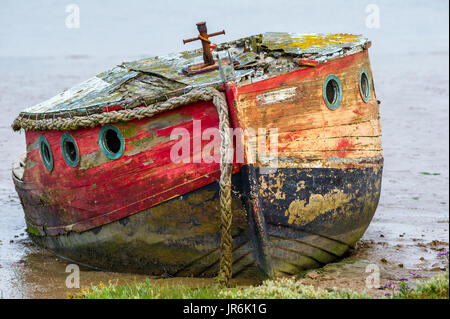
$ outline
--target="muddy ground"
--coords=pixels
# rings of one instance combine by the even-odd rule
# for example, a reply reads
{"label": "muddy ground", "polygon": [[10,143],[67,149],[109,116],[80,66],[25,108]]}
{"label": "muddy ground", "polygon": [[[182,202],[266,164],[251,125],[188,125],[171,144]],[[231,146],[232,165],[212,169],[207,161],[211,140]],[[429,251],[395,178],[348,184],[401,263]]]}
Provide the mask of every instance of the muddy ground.
{"label": "muddy ground", "polygon": [[[381,115],[385,164],[380,202],[375,217],[358,245],[342,261],[308,273],[301,281],[326,288],[334,287],[366,290],[367,266],[374,264],[380,269],[381,285],[404,276],[417,276],[428,278],[448,268],[448,259],[437,254],[448,249],[449,235],[449,89],[448,14],[448,3],[438,1],[429,6],[427,2],[414,1],[410,7],[394,8],[400,12],[411,10],[402,14],[390,13],[384,8],[389,5],[382,0],[385,20],[380,30],[361,29],[364,34],[366,30],[374,41],[370,53],[377,97],[381,102]],[[31,50],[8,51],[5,45],[0,52],[0,221],[0,298],[62,298],[79,290],[66,288],[66,266],[71,263],[35,246],[26,234],[23,213],[11,179],[11,164],[24,150],[24,133],[12,133],[10,125],[20,110],[50,97],[116,64],[141,57],[129,53],[99,52],[84,46],[84,54],[66,54],[59,49],[52,53],[37,42],[32,42],[39,49],[37,55]],[[140,275],[108,273],[82,268],[80,279],[83,287],[109,281],[122,283],[146,278]],[[180,282],[190,285],[211,283],[210,279],[197,279],[169,278],[168,282]],[[349,21],[344,27],[335,20],[333,29],[346,30],[353,27]],[[373,296],[381,297],[387,292],[380,289],[368,289]],[[11,39],[5,32],[0,34],[0,45]],[[283,29],[303,31],[293,25],[284,25]],[[313,19],[315,10],[311,10],[304,27]],[[402,38],[399,45],[393,48],[394,37]],[[280,30],[275,23],[269,28]],[[310,23],[322,32],[320,25]],[[446,39],[446,44],[442,44],[439,37]],[[12,48],[15,44],[15,40],[8,42]],[[6,24],[1,30],[10,30]],[[47,39],[43,33],[40,41]],[[391,29],[382,29],[386,24]],[[440,24],[448,27],[439,29]]]}

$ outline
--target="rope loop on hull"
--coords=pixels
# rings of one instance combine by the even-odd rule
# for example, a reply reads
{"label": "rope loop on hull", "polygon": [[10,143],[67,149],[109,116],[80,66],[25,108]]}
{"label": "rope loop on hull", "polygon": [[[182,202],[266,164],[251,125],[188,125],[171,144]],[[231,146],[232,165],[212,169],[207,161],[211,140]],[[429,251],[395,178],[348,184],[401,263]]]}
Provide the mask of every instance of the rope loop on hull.
{"label": "rope loop on hull", "polygon": [[221,172],[219,184],[220,186],[220,221],[221,225],[220,260],[220,267],[217,279],[220,284],[227,285],[232,276],[232,254],[233,242],[231,234],[232,219],[231,202],[231,178],[233,167],[232,163],[233,155],[233,148],[230,133],[228,105],[224,94],[211,87],[205,87],[207,88],[195,89],[181,96],[174,97],[162,102],[146,105],[144,98],[137,100],[134,106],[145,104],[145,107],[135,107],[122,110],[93,114],[86,116],[77,116],[68,118],[36,119],[26,118],[22,116],[17,117],[12,125],[13,130],[18,131],[21,129],[36,131],[62,131],[75,130],[81,128],[91,128],[119,122],[126,122],[138,119],[152,117],[158,114],[189,104],[200,101],[212,101],[216,108],[219,116],[219,128],[221,139],[221,144],[220,151],[221,157],[220,164]]}

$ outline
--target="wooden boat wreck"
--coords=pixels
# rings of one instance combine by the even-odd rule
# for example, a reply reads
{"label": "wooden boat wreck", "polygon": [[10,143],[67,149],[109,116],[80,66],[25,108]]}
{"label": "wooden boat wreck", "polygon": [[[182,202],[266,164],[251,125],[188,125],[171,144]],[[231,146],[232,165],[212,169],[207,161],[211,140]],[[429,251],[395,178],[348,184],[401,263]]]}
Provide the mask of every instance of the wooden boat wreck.
{"label": "wooden boat wreck", "polygon": [[[201,40],[203,49],[150,58],[118,65],[49,100],[24,110],[13,123],[14,130],[25,129],[26,155],[14,164],[13,179],[23,207],[29,235],[39,244],[75,261],[108,270],[174,276],[214,276],[219,271],[221,251],[221,201],[220,183],[225,164],[219,160],[205,160],[202,155],[222,146],[224,135],[212,142],[204,136],[221,124],[246,132],[253,129],[256,136],[235,135],[232,141],[235,156],[229,165],[232,221],[229,228],[232,238],[232,272],[235,277],[269,277],[281,274],[294,274],[303,269],[318,267],[339,258],[363,235],[373,216],[379,200],[383,165],[379,111],[368,54],[370,43],[365,37],[347,34],[317,34],[265,33],[217,45],[217,56],[213,58],[209,37],[204,24],[199,23],[200,37],[185,41]],[[188,153],[171,161],[171,153],[185,135],[172,135],[174,129],[187,133]],[[229,122],[220,118],[213,97],[216,93],[224,97]],[[256,142],[269,151],[255,154],[249,151]],[[243,149],[243,160],[237,160],[238,143]],[[277,141],[275,153],[269,147],[271,137]]]}

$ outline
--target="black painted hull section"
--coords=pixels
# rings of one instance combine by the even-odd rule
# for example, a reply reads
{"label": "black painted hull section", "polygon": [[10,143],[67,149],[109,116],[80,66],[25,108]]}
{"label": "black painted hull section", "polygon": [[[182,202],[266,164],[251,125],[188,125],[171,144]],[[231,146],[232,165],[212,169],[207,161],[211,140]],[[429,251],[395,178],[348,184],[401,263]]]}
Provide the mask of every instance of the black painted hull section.
{"label": "black painted hull section", "polygon": [[352,168],[346,169],[324,168],[296,168],[278,169],[276,173],[263,175],[257,174],[261,187],[259,192],[261,205],[265,223],[265,229],[269,242],[269,254],[270,262],[275,273],[283,273],[292,274],[307,268],[319,267],[340,257],[361,238],[372,219],[379,201],[382,173],[382,166],[374,168]]}

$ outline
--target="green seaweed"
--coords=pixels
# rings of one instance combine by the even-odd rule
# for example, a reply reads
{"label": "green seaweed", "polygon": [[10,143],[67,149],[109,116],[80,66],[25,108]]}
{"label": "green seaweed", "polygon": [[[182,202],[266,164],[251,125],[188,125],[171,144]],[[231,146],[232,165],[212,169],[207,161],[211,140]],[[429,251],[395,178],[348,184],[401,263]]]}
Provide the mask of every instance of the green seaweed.
{"label": "green seaweed", "polygon": [[425,172],[419,172],[423,175],[429,175],[436,176],[441,174],[439,173],[432,173],[424,171]]}
{"label": "green seaweed", "polygon": [[43,236],[39,230],[38,227],[33,225],[30,221],[26,219],[27,231],[30,235],[39,236]]}

